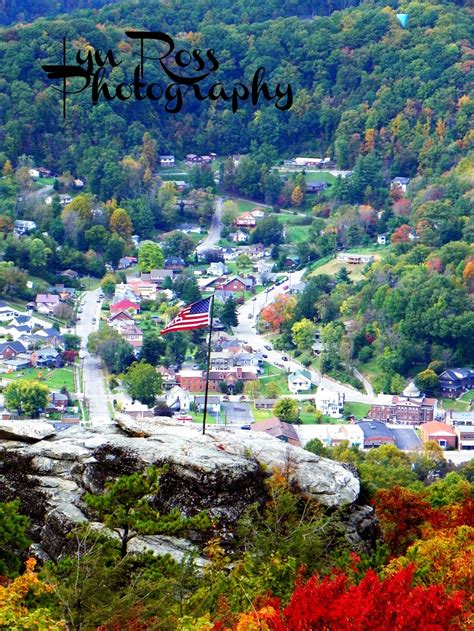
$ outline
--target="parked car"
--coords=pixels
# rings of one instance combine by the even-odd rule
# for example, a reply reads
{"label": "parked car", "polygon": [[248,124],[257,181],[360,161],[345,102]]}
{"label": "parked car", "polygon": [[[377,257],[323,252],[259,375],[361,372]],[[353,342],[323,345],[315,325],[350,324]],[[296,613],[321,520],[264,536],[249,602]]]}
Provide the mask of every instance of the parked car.
{"label": "parked car", "polygon": [[282,356],[281,360],[282,358],[282,362],[283,361],[287,362],[289,360],[287,356]]}
{"label": "parked car", "polygon": [[272,347],[273,346],[268,345],[264,345],[264,348],[269,351],[273,350]]}
{"label": "parked car", "polygon": [[245,430],[251,430],[251,426],[249,425],[244,425],[240,427],[240,429]]}
{"label": "parked car", "polygon": [[253,318],[253,314],[249,314],[248,317],[248,319],[252,319]]}

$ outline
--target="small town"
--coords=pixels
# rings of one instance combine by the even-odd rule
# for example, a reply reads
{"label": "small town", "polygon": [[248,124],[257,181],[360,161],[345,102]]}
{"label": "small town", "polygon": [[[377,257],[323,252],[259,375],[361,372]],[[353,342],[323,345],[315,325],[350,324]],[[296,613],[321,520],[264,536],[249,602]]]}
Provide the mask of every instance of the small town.
{"label": "small town", "polygon": [[474,309],[473,6],[468,0],[267,0],[257,3],[222,0],[17,0],[0,3],[0,578],[0,630],[35,631],[470,631],[473,623],[474,456]]}

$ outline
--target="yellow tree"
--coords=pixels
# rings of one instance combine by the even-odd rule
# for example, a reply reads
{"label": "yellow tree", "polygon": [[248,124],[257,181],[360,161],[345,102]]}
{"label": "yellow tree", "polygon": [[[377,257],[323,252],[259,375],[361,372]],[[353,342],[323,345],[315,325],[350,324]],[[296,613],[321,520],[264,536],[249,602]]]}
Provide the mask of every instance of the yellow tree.
{"label": "yellow tree", "polygon": [[2,175],[7,178],[13,176],[14,172],[12,165],[9,159],[7,159],[4,164],[2,171]]}
{"label": "yellow tree", "polygon": [[[65,623],[54,618],[49,609],[39,605],[42,599],[53,591],[53,587],[39,580],[38,576],[35,571],[36,559],[27,559],[25,573],[5,585],[0,585],[0,629],[20,629],[24,631],[66,631]],[[39,603],[35,607],[35,601]]]}
{"label": "yellow tree", "polygon": [[474,259],[470,259],[466,264],[463,271],[463,278],[467,285],[468,289],[470,293],[474,292]]}
{"label": "yellow tree", "polygon": [[294,206],[299,206],[303,203],[304,199],[304,194],[300,186],[298,185],[297,184],[293,190],[291,197],[291,201]]}
{"label": "yellow tree", "polygon": [[121,208],[116,208],[118,209],[114,210],[111,216],[109,225],[112,232],[116,233],[125,240],[128,240],[132,233],[133,229],[132,222],[126,210]]}

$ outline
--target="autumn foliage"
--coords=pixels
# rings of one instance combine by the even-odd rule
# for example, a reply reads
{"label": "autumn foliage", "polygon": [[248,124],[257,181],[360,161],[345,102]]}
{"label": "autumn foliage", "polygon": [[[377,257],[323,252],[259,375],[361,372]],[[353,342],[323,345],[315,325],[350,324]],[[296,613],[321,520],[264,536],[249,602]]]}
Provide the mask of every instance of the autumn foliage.
{"label": "autumn foliage", "polygon": [[[369,570],[359,584],[352,584],[345,573],[336,573],[321,580],[317,575],[297,585],[287,606],[283,608],[278,600],[271,599],[262,607],[242,615],[233,627],[231,631],[374,631],[389,630],[412,631],[456,631],[465,628],[464,593],[458,592],[448,595],[442,585],[413,586],[414,566],[409,566],[382,580],[373,570]],[[218,622],[214,627],[214,631],[230,631]]]}
{"label": "autumn foliage", "polygon": [[274,331],[280,330],[281,326],[292,317],[294,309],[296,305],[296,298],[285,294],[277,296],[277,297],[273,303],[264,308],[261,312],[260,319],[264,322]]}

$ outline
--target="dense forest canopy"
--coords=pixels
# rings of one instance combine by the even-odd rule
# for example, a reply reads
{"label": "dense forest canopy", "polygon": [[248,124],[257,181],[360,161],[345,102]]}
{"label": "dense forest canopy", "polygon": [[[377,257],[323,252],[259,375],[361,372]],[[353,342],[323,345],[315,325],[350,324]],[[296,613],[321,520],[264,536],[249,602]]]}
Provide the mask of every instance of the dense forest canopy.
{"label": "dense forest canopy", "polygon": [[[362,4],[357,8],[314,19],[278,17],[268,13],[271,3],[246,6],[221,2],[208,12],[206,3],[189,3],[121,2],[96,11],[80,11],[75,20],[45,19],[1,31],[0,131],[1,163],[8,157],[14,164],[23,153],[61,172],[68,170],[89,180],[92,191],[106,200],[117,187],[117,163],[127,154],[136,154],[145,130],[153,133],[159,152],[181,154],[189,151],[222,153],[251,151],[265,163],[303,151],[334,155],[340,167],[351,168],[365,144],[373,142],[386,166],[398,175],[412,176],[418,171],[432,170],[439,173],[449,168],[469,141],[473,105],[466,92],[473,73],[471,60],[472,12],[456,3],[413,2],[403,7],[410,15],[408,29],[402,29],[392,8]],[[74,49],[89,46],[115,50],[124,64],[112,72],[111,83],[130,80],[137,61],[136,51],[123,32],[132,25],[134,29],[164,30],[185,48],[214,49],[221,66],[212,75],[212,82],[250,81],[259,65],[265,67],[268,84],[291,83],[296,98],[289,112],[279,112],[268,103],[255,108],[248,104],[233,115],[228,104],[188,99],[181,114],[166,114],[162,102],[101,102],[93,108],[88,90],[69,99],[67,123],[63,123],[61,97],[41,68],[41,64],[58,63],[63,35]],[[163,80],[163,74],[153,61],[144,65],[148,81]],[[291,15],[295,8],[291,2],[283,4],[278,15]]]}

